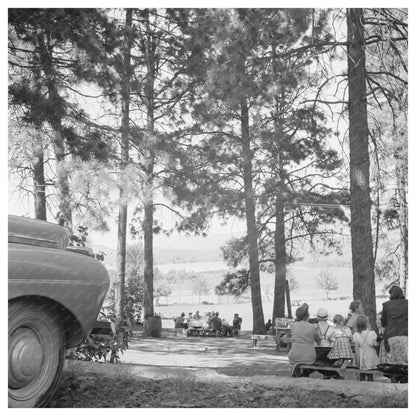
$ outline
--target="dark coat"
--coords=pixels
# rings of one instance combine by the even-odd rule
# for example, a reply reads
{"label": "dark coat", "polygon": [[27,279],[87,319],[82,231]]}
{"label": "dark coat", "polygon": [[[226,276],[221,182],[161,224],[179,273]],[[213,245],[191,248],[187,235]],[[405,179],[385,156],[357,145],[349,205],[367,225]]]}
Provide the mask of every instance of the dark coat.
{"label": "dark coat", "polygon": [[233,319],[233,327],[234,329],[238,329],[241,330],[242,317],[241,319],[241,317],[237,317]]}
{"label": "dark coat", "polygon": [[381,320],[381,325],[385,328],[384,333],[384,339],[386,339],[397,336],[408,336],[408,300],[403,298],[401,299],[395,299],[387,301],[383,305]]}
{"label": "dark coat", "polygon": [[222,326],[222,323],[220,318],[216,316],[214,316],[211,320],[211,325],[213,329],[214,330],[218,331],[221,330]]}

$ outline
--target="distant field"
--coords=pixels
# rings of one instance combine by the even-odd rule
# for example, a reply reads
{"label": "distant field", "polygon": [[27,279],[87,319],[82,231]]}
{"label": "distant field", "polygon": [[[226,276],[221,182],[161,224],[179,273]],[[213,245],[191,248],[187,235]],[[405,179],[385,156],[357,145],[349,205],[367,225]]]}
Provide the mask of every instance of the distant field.
{"label": "distant field", "polygon": [[[210,311],[218,311],[220,317],[226,319],[231,323],[234,313],[238,313],[243,319],[242,330],[252,330],[252,307],[250,302],[246,303],[234,303],[207,305],[194,304],[161,306],[155,307],[155,311],[163,315],[162,326],[165,328],[173,328],[174,326],[172,318],[179,315],[182,311],[187,314],[199,310],[201,314]],[[348,312],[349,305],[353,298],[343,300],[336,300],[312,299],[307,301],[310,307],[311,317],[314,317],[319,308],[324,307],[327,309],[330,316],[339,313],[345,316]],[[266,321],[271,318],[273,306],[271,302],[264,302],[263,305],[264,316]],[[377,298],[377,310],[381,310],[381,304],[387,300],[387,298]],[[294,312],[297,306],[293,306],[293,314]]]}
{"label": "distant field", "polygon": [[[205,277],[205,281],[211,287],[211,295],[201,296],[201,301],[205,300],[214,304],[206,305],[199,302],[199,296],[192,295],[188,289],[190,282],[184,282],[176,286],[168,299],[169,304],[176,300],[176,304],[163,305],[155,306],[155,312],[160,313],[166,318],[162,323],[165,328],[173,327],[173,317],[177,316],[182,312],[189,313],[198,310],[202,313],[210,311],[218,311],[221,317],[231,321],[235,312],[239,313],[243,318],[242,330],[252,330],[252,309],[251,302],[236,303],[230,298],[222,299],[214,294],[215,285],[220,281],[224,272],[220,270],[221,262],[202,263],[175,265],[178,270],[194,271]],[[326,307],[331,317],[337,313],[344,315],[348,313],[349,305],[352,300],[352,270],[347,268],[328,268],[290,267],[291,272],[299,284],[299,288],[291,293],[292,309],[294,313],[298,304],[305,302],[310,305],[311,316],[314,316],[320,307]],[[271,318],[273,305],[274,278],[272,274],[262,273],[261,278],[262,293],[264,317],[266,321]],[[317,287],[315,277],[322,270],[327,270],[335,276],[339,285],[338,290],[330,292],[331,300],[327,300],[324,290]],[[381,304],[388,299],[384,298],[377,298],[377,310],[381,310]],[[377,289],[377,296],[383,294],[381,285]],[[213,271],[210,273],[202,273],[207,268]]]}

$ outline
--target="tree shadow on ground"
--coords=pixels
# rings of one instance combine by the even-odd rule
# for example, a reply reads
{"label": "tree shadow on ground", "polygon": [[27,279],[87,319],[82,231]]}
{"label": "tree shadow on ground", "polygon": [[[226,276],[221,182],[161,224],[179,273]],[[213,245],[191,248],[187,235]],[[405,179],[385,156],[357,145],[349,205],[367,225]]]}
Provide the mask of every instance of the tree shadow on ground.
{"label": "tree shadow on ground", "polygon": [[137,334],[129,345],[128,359],[133,363],[159,366],[167,364],[171,367],[184,367],[213,369],[222,374],[232,376],[241,376],[264,375],[288,376],[290,372],[287,353],[276,351],[275,344],[273,337],[259,341],[257,347],[253,347],[251,340],[247,337],[243,338],[235,337],[185,337],[165,336],[158,338],[143,337]]}

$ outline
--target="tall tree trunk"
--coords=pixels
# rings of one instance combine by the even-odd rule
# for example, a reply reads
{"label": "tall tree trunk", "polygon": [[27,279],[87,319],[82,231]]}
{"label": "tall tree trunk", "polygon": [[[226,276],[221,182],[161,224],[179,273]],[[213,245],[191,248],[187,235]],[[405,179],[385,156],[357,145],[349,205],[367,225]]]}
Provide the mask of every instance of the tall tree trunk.
{"label": "tall tree trunk", "polygon": [[291,319],[293,318],[292,312],[291,301],[290,290],[289,285],[289,281],[287,280],[286,279],[285,284],[286,299],[287,309],[287,317]]}
{"label": "tall tree trunk", "polygon": [[58,199],[58,209],[59,223],[63,225],[67,224],[71,229],[72,225],[72,217],[71,200],[68,173],[65,167],[65,141],[62,129],[62,118],[59,110],[61,102],[58,92],[56,82],[54,78],[54,71],[52,63],[51,49],[48,44],[43,33],[39,33],[37,37],[39,49],[39,54],[40,62],[46,78],[46,82],[48,93],[48,100],[52,109],[55,105],[58,109],[54,112],[51,112],[48,116],[48,121],[51,126],[54,133],[53,142],[56,164],[56,183]]}
{"label": "tall tree trunk", "polygon": [[255,196],[252,181],[252,152],[250,147],[249,124],[249,117],[247,101],[244,97],[241,100],[241,124],[243,168],[244,184],[245,209],[247,229],[250,273],[251,293],[251,297],[253,316],[253,333],[258,334],[265,333],[264,313],[263,312],[260,281],[260,275],[258,253],[258,236],[256,224],[255,209]]}
{"label": "tall tree trunk", "polygon": [[276,317],[285,317],[285,300],[286,278],[287,267],[286,262],[286,254],[285,221],[284,205],[279,200],[279,194],[276,198],[275,210],[276,214],[275,219],[276,222],[275,227],[274,246],[275,254],[275,288],[274,293],[273,316],[272,322],[275,322]]}
{"label": "tall tree trunk", "polygon": [[367,116],[366,81],[363,18],[363,9],[348,9],[347,14],[348,57],[349,119],[350,165],[351,222],[351,234],[353,281],[353,298],[362,301],[366,315],[370,318],[371,327],[375,328],[376,309],[375,294],[375,284],[373,250],[371,223],[371,206],[369,176],[370,161],[369,156],[369,134]]}
{"label": "tall tree trunk", "polygon": [[65,149],[64,140],[62,132],[62,127],[60,121],[56,123],[53,123],[52,127],[54,131],[53,145],[56,162],[56,180],[58,199],[58,214],[59,222],[62,226],[66,224],[69,228],[72,228],[72,216],[71,199],[69,182],[67,170],[65,166]]}
{"label": "tall tree trunk", "polygon": [[[276,317],[284,317],[287,270],[286,242],[285,223],[285,209],[283,203],[281,194],[284,188],[284,179],[282,173],[283,169],[281,143],[283,137],[282,126],[281,108],[280,105],[284,99],[284,87],[282,87],[282,92],[280,97],[276,94],[274,97],[274,109],[275,113],[273,117],[275,141],[277,147],[276,155],[277,159],[276,168],[276,174],[278,185],[276,194],[275,209],[275,233],[274,240],[275,262],[275,283],[273,307],[273,318],[272,322],[275,322]],[[271,45],[273,72],[275,80],[279,78],[278,60],[276,52],[276,41],[273,37]]]}
{"label": "tall tree trunk", "polygon": [[405,294],[407,293],[408,271],[408,215],[407,192],[407,161],[403,160],[403,156],[396,157],[396,167],[397,189],[397,196],[399,204],[399,219],[400,241],[400,275],[399,284],[404,290]]}
{"label": "tall tree trunk", "polygon": [[44,153],[43,144],[40,138],[39,148],[35,152],[34,156],[33,171],[34,196],[35,216],[36,219],[47,221],[46,204],[46,187],[44,171]]}
{"label": "tall tree trunk", "polygon": [[144,234],[144,299],[143,303],[144,313],[144,320],[143,335],[145,336],[160,335],[155,332],[154,327],[155,322],[153,318],[154,312],[154,290],[153,251],[153,212],[154,208],[153,203],[153,170],[154,160],[152,157],[148,162],[146,187],[145,191],[144,214],[143,228]]}
{"label": "tall tree trunk", "polygon": [[[121,83],[121,100],[122,110],[121,135],[120,176],[124,174],[125,169],[129,162],[129,127],[130,105],[131,61],[132,35],[132,9],[126,9],[125,34],[123,49],[123,69]],[[119,194],[118,234],[117,247],[117,278],[115,284],[115,314],[119,322],[120,322],[124,314],[124,295],[126,262],[126,248],[128,204],[126,200],[125,191],[121,183]]]}
{"label": "tall tree trunk", "polygon": [[[275,233],[274,240],[275,262],[275,285],[273,311],[273,323],[276,317],[284,317],[285,307],[285,289],[287,273],[286,243],[285,224],[285,211],[281,194],[284,187],[284,180],[282,176],[282,169],[283,171],[280,142],[279,142],[283,136],[280,117],[279,100],[277,96],[274,98],[275,104],[274,125],[274,129],[277,148],[277,153],[276,174],[278,183],[275,204]],[[273,61],[275,76],[277,79],[277,59],[275,56],[275,46],[272,44],[273,56]],[[282,98],[283,101],[283,93]]]}
{"label": "tall tree trunk", "polygon": [[146,167],[145,172],[146,176],[143,231],[144,231],[144,319],[143,336],[159,336],[156,326],[156,322],[153,317],[154,313],[154,281],[153,258],[153,224],[154,220],[153,215],[154,208],[153,203],[153,181],[155,157],[154,151],[152,147],[154,139],[154,114],[156,58],[156,46],[149,20],[149,10],[145,11],[147,37],[146,38],[146,49],[145,54],[147,70],[145,90],[147,114],[146,127],[147,132],[146,145],[148,146],[146,158]]}

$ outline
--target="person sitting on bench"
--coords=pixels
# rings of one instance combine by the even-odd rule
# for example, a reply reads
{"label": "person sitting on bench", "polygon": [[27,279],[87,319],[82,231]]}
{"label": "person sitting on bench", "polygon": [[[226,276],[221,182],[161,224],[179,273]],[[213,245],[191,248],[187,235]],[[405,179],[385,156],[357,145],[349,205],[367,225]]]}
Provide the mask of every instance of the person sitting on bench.
{"label": "person sitting on bench", "polygon": [[221,335],[222,325],[221,319],[219,318],[219,314],[220,313],[216,312],[215,313],[211,320],[211,326],[216,336],[220,336]]}
{"label": "person sitting on bench", "polygon": [[324,308],[320,308],[317,313],[317,317],[318,321],[317,325],[319,332],[320,336],[322,340],[319,344],[319,346],[326,347],[331,347],[334,345],[332,340],[334,332],[334,327],[328,323],[328,311]]}
{"label": "person sitting on bench", "polygon": [[232,328],[229,324],[227,320],[223,318],[221,321],[221,336],[232,336],[233,334]]}
{"label": "person sitting on bench", "polygon": [[314,346],[314,342],[320,343],[321,339],[317,326],[308,322],[310,316],[309,313],[309,307],[305,302],[303,305],[296,309],[296,320],[292,325],[292,338],[293,340],[292,347],[288,355],[289,362],[293,367],[292,372],[296,364],[307,364],[311,365],[315,363],[316,357],[316,352]]}

